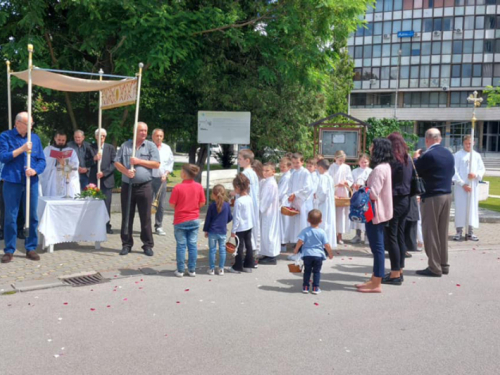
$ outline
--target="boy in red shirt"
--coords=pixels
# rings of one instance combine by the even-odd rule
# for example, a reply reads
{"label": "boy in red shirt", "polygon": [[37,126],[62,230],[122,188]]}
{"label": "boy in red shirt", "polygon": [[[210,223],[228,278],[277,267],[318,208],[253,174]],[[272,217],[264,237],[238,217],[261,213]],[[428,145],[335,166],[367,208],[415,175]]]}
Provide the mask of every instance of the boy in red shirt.
{"label": "boy in red shirt", "polygon": [[177,270],[175,272],[176,277],[183,277],[185,270],[185,260],[186,246],[188,249],[188,275],[192,277],[196,276],[197,246],[198,234],[200,222],[199,221],[200,208],[205,205],[206,200],[202,186],[193,180],[198,174],[200,170],[198,166],[190,164],[183,164],[181,174],[182,183],[175,186],[172,192],[169,203],[174,210],[174,234],[177,242],[176,249]]}

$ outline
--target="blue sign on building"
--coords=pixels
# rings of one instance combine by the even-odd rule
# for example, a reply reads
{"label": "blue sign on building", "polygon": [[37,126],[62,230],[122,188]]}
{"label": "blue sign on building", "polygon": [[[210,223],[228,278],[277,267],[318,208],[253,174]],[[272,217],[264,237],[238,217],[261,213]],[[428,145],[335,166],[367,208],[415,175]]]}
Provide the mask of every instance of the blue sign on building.
{"label": "blue sign on building", "polygon": [[410,31],[399,31],[397,35],[399,39],[400,38],[414,37],[415,32],[412,30]]}

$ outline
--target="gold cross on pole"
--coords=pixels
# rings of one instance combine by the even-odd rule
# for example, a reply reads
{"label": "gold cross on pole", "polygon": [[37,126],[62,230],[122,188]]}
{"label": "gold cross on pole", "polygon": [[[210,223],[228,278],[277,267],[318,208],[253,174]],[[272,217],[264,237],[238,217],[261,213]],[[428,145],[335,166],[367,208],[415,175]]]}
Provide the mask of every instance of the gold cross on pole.
{"label": "gold cross on pole", "polygon": [[467,98],[467,100],[469,103],[473,103],[474,107],[473,114],[473,121],[475,121],[475,108],[480,106],[483,101],[483,98],[478,97],[478,93],[479,92],[475,91]]}

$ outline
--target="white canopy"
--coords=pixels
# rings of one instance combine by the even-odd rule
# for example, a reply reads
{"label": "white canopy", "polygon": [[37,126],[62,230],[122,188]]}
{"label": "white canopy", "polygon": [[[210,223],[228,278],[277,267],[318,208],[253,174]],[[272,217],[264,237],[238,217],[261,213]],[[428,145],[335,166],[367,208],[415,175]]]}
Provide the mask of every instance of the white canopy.
{"label": "white canopy", "polygon": [[[137,78],[132,78],[112,81],[110,80],[93,80],[77,78],[51,72],[42,69],[34,68],[32,72],[32,83],[38,86],[60,91],[73,92],[84,92],[99,91],[131,82],[137,80]],[[12,75],[27,82],[28,82],[28,70],[18,72],[11,72]]]}

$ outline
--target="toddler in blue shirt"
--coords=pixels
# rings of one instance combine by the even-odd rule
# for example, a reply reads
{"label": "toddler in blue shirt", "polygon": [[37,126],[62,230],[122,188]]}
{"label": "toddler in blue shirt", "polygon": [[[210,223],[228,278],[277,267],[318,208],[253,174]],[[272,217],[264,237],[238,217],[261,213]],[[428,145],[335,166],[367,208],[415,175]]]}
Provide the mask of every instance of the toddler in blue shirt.
{"label": "toddler in blue shirt", "polygon": [[298,241],[294,250],[294,255],[301,251],[304,264],[303,293],[309,293],[311,272],[313,275],[313,287],[312,294],[318,294],[322,292],[319,287],[320,279],[320,273],[323,261],[326,260],[324,249],[328,252],[329,259],[333,259],[333,253],[327,238],[326,232],[322,229],[318,227],[322,221],[322,213],[317,209],[313,209],[308,214],[308,221],[311,226],[302,230],[298,237]]}

